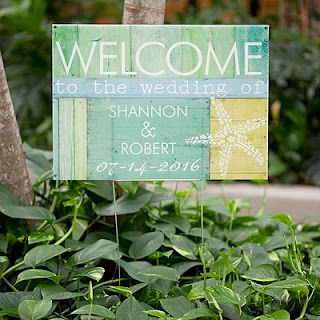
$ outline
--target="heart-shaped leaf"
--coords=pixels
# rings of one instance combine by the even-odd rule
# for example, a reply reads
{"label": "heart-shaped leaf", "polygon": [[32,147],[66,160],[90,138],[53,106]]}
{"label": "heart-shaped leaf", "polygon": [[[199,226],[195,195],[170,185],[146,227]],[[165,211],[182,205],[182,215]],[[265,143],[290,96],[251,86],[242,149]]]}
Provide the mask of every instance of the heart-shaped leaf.
{"label": "heart-shaped leaf", "polygon": [[[153,265],[146,261],[135,261],[127,262],[123,260],[120,260],[120,264],[123,269],[127,272],[130,277],[141,282],[152,282],[152,280],[153,279],[138,273],[142,270],[145,270]],[[155,278],[153,280],[154,281],[157,279]]]}
{"label": "heart-shaped leaf", "polygon": [[2,184],[0,184],[0,202],[7,203],[13,205],[20,206],[24,206],[24,203],[10,190],[4,185]]}
{"label": "heart-shaped leaf", "polygon": [[172,297],[174,298],[169,297],[165,299],[161,299],[160,302],[163,309],[174,317],[179,318],[183,317],[186,313],[195,308],[195,305],[186,298],[184,296],[181,296],[177,297]]}
{"label": "heart-shaped leaf", "polygon": [[291,216],[288,215],[284,213],[278,213],[280,214],[273,215],[271,218],[275,220],[279,221],[285,224],[290,227],[292,224],[292,220]]}
{"label": "heart-shaped leaf", "polygon": [[17,308],[21,300],[28,298],[28,297],[30,294],[30,292],[6,292],[4,293],[0,293],[0,308],[3,309],[8,309]]}
{"label": "heart-shaped leaf", "polygon": [[74,254],[71,258],[71,263],[75,265],[82,264],[84,264],[90,261],[94,260],[103,256],[109,254],[117,249],[118,245],[115,242],[103,239],[100,240],[99,240],[95,243],[91,245],[90,245]]}
{"label": "heart-shaped leaf", "polygon": [[115,319],[115,314],[105,307],[98,305],[94,305],[87,304],[77,309],[70,314],[88,315],[91,314],[97,316],[110,319]]}
{"label": "heart-shaped leaf", "polygon": [[43,299],[45,300],[25,300],[20,303],[18,307],[18,311],[19,317],[23,320],[36,320],[44,318],[50,311],[52,307],[52,300],[48,299]]}
{"label": "heart-shaped leaf", "polygon": [[147,314],[151,316],[156,317],[161,319],[165,319],[166,317],[166,313],[160,310],[145,310],[147,311],[143,311]]}
{"label": "heart-shaped leaf", "polygon": [[99,196],[109,201],[112,201],[113,199],[113,195],[112,184],[109,182],[111,181],[95,180],[91,180],[86,182],[92,184],[86,188],[86,189]]}
{"label": "heart-shaped leaf", "polygon": [[29,266],[33,267],[46,261],[67,251],[68,250],[59,245],[40,245],[32,249],[25,255],[24,262],[27,266]]}
{"label": "heart-shaped leaf", "polygon": [[311,273],[312,273],[318,277],[320,277],[320,258],[312,258],[310,261],[310,267],[311,267],[310,269]]}
{"label": "heart-shaped leaf", "polygon": [[208,288],[219,305],[223,303],[236,305],[240,307],[241,307],[246,304],[246,300],[245,297],[226,287],[222,286],[216,286],[212,288]]}
{"label": "heart-shaped leaf", "polygon": [[29,235],[28,238],[28,244],[32,244],[44,242],[48,242],[55,239],[54,235],[46,232],[36,230],[32,230]]}
{"label": "heart-shaped leaf", "polygon": [[150,267],[138,272],[138,274],[144,275],[150,277],[154,278],[153,277],[167,280],[176,281],[180,278],[180,273],[176,270],[172,268],[164,266],[153,266],[151,267]]}
{"label": "heart-shaped leaf", "polygon": [[184,232],[184,233],[188,233],[191,227],[189,220],[186,217],[180,216],[173,214],[170,214],[162,216],[160,220],[173,225],[177,228]]}
{"label": "heart-shaped leaf", "polygon": [[25,207],[14,205],[8,204],[2,201],[0,201],[0,211],[7,216],[18,219],[32,219],[43,220],[54,221],[55,217],[50,211],[43,207],[37,207],[33,206]]}
{"label": "heart-shaped leaf", "polygon": [[139,187],[139,182],[137,181],[117,181],[117,183],[121,188],[121,189],[134,195],[137,191]]}
{"label": "heart-shaped leaf", "polygon": [[248,270],[242,277],[246,279],[258,281],[265,282],[275,281],[279,279],[279,273],[278,271],[273,265],[269,264],[261,264],[256,266],[255,266]]}
{"label": "heart-shaped leaf", "polygon": [[280,281],[275,282],[268,285],[267,288],[278,288],[294,290],[303,292],[308,293],[308,288],[309,284],[307,282],[295,277],[288,277],[287,279]]}
{"label": "heart-shaped leaf", "polygon": [[182,318],[182,320],[191,320],[204,317],[207,318],[217,318],[217,314],[212,310],[208,308],[196,308],[198,309],[193,309],[187,312]]}
{"label": "heart-shaped leaf", "polygon": [[285,310],[278,310],[274,312],[271,315],[271,317],[275,320],[290,320],[290,314]]}
{"label": "heart-shaped leaf", "polygon": [[143,235],[133,242],[129,249],[129,254],[134,260],[140,259],[149,255],[161,247],[164,241],[164,237],[163,233],[159,232],[151,232]]}
{"label": "heart-shaped leaf", "polygon": [[89,278],[96,281],[100,281],[103,276],[105,272],[105,269],[101,267],[94,267],[96,268],[91,268],[87,270],[80,275],[76,275],[72,277],[76,278],[80,278],[84,277]]}
{"label": "heart-shaped leaf", "polygon": [[171,240],[171,243],[165,243],[164,245],[173,249],[177,252],[182,256],[187,258],[191,260],[195,260],[197,259],[196,254],[197,256],[197,247],[195,243],[188,238],[184,236],[180,235],[174,235]]}
{"label": "heart-shaped leaf", "polygon": [[55,279],[56,276],[57,275],[49,271],[41,269],[29,269],[24,271],[23,271],[19,274],[17,278],[16,283],[27,280],[44,279],[48,279],[52,280]]}
{"label": "heart-shaped leaf", "polygon": [[119,307],[116,312],[116,319],[119,320],[148,320],[148,316],[145,312],[144,314],[144,310],[142,307],[133,296],[131,296],[124,301],[123,301]]}
{"label": "heart-shaped leaf", "polygon": [[148,203],[151,197],[152,193],[141,188],[133,195],[128,193],[120,197],[116,200],[116,204],[115,208],[113,203],[105,205],[98,206],[94,209],[97,214],[103,216],[113,216],[115,212],[119,215],[138,212],[142,207],[144,205]]}

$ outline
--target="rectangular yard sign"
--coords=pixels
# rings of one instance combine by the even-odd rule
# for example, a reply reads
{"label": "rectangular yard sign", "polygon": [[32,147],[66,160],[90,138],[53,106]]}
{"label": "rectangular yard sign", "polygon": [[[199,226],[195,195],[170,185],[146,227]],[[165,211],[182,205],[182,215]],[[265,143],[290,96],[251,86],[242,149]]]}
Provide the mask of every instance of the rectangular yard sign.
{"label": "rectangular yard sign", "polygon": [[53,123],[54,145],[54,179],[146,180],[191,179],[267,179],[268,51],[269,26],[211,26],[167,25],[161,26],[141,25],[53,25]]}

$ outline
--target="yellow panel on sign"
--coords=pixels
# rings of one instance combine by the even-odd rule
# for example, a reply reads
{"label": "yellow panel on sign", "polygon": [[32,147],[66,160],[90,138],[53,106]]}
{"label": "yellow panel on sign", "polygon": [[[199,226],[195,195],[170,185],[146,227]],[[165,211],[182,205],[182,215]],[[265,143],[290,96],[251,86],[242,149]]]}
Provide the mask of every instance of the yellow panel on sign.
{"label": "yellow panel on sign", "polygon": [[214,180],[221,179],[249,180],[254,179],[267,179],[268,157],[268,130],[267,126],[268,106],[268,99],[213,99],[210,99],[210,179]]}

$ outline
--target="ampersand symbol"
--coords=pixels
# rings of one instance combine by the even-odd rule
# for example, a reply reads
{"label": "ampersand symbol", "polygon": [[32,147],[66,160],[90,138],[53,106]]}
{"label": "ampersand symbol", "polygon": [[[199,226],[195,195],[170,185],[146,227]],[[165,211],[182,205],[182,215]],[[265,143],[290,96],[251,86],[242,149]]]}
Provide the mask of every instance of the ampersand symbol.
{"label": "ampersand symbol", "polygon": [[153,127],[149,129],[150,123],[147,121],[146,120],[143,124],[144,128],[141,131],[141,135],[145,138],[150,136],[151,137],[153,138],[157,135],[152,133],[155,129],[155,127]]}

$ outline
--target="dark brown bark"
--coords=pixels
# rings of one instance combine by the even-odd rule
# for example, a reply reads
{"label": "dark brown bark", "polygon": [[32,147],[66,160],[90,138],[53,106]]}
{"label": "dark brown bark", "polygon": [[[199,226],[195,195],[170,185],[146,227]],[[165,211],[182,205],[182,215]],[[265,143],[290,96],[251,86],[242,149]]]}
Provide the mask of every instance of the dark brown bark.
{"label": "dark brown bark", "polygon": [[320,23],[319,19],[315,17],[314,13],[320,14],[320,1],[318,0],[313,0],[311,12],[311,23],[310,21],[312,32],[311,36],[315,38],[320,36]]}
{"label": "dark brown bark", "polygon": [[19,129],[17,124],[14,110],[8,86],[1,53],[0,51],[0,183],[5,185],[27,205],[31,205],[33,200],[33,194],[32,187],[26,165],[25,155],[23,151]]}
{"label": "dark brown bark", "polygon": [[313,7],[313,1],[311,0],[298,0],[298,24],[300,33],[306,36],[310,36],[311,23],[311,19]]}
{"label": "dark brown bark", "polygon": [[122,23],[125,24],[163,24],[164,22],[165,4],[166,0],[125,0],[124,3],[123,16]]}
{"label": "dark brown bark", "polygon": [[280,18],[280,25],[281,29],[286,29],[290,28],[291,22],[291,15],[290,10],[291,12],[290,4],[290,0],[281,0],[280,2],[279,0]]}

